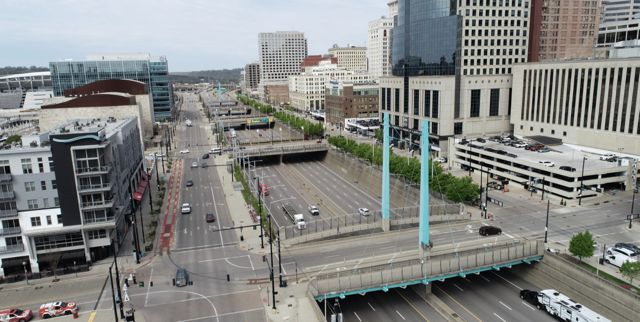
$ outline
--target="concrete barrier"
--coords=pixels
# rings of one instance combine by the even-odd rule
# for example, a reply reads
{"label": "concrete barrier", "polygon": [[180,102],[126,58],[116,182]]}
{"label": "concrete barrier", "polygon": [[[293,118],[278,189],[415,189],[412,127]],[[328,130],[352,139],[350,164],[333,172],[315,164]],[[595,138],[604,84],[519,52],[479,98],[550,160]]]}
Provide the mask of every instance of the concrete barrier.
{"label": "concrete barrier", "polygon": [[557,255],[546,253],[542,261],[532,266],[517,268],[516,272],[526,280],[545,289],[555,289],[613,321],[637,321],[640,316],[640,295],[631,291],[622,288],[592,273]]}

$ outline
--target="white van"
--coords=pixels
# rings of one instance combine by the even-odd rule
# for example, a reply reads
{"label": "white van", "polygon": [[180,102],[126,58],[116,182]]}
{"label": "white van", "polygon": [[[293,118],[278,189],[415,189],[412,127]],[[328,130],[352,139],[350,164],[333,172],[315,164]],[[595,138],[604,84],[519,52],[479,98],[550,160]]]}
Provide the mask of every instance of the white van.
{"label": "white van", "polygon": [[215,146],[208,152],[211,154],[217,154],[221,153],[221,148],[216,146]]}
{"label": "white van", "polygon": [[605,257],[605,262],[620,268],[625,262],[634,262],[638,261],[630,256],[630,251],[625,249],[612,247],[607,249]]}

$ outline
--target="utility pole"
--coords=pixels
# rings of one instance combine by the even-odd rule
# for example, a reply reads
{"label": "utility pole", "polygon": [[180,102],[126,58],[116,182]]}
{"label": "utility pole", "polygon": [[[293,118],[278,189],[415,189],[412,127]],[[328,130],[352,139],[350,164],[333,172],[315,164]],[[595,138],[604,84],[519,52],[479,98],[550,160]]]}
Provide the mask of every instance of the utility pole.
{"label": "utility pole", "polygon": [[471,153],[472,149],[471,142],[468,143],[469,149],[469,155],[468,157],[469,167],[468,171],[469,169],[468,175],[470,178],[471,174]]}
{"label": "utility pole", "polygon": [[112,241],[112,248],[114,255],[114,260],[116,279],[116,283],[117,291],[119,302],[119,307],[122,320],[123,318],[124,320],[124,314],[122,298],[122,294],[120,284],[120,280],[119,271],[117,263],[117,254],[115,248],[115,242],[113,238]]}
{"label": "utility pole", "polygon": [[272,296],[273,310],[276,310],[276,303],[275,296],[277,292],[275,290],[275,285],[274,270],[273,263],[274,265],[273,256],[273,239],[271,227],[271,217],[272,216],[268,215],[268,222],[270,235],[269,237],[270,249],[271,267],[270,274],[270,278],[272,286]]}
{"label": "utility pole", "polygon": [[550,200],[548,200],[547,207],[546,215],[545,230],[545,235],[544,242],[545,246],[547,244],[548,228],[549,216]]}
{"label": "utility pole", "polygon": [[631,211],[629,217],[629,224],[628,228],[631,229],[632,229],[632,223],[634,208],[635,196],[638,191],[638,188],[636,182],[633,182],[634,185],[633,190],[631,207]]}
{"label": "utility pole", "polygon": [[112,270],[112,266],[110,266],[109,269],[109,278],[111,287],[111,291],[113,306],[114,316],[114,320],[117,322],[119,321],[118,318],[116,303],[114,287],[113,280]]}
{"label": "utility pole", "polygon": [[140,247],[139,242],[137,225],[135,219],[135,212],[136,211],[132,212],[130,217],[131,223],[133,230],[133,234],[135,250],[135,254],[136,264],[140,263],[139,259],[140,253]]}
{"label": "utility pole", "polygon": [[[143,244],[145,244],[146,243],[144,229],[143,215],[142,210],[142,201],[139,202],[140,215],[141,231],[143,236],[142,237]],[[149,189],[149,193],[150,191],[150,187],[148,187]]]}
{"label": "utility pole", "polygon": [[584,179],[584,169],[585,165],[586,157],[583,156],[582,169],[581,175],[581,179],[579,195],[579,205],[581,205],[583,195],[584,183],[583,185]]}
{"label": "utility pole", "polygon": [[158,153],[154,152],[154,157],[155,163],[154,161],[155,166],[155,170],[157,179],[157,184],[158,188],[160,187],[160,183],[159,176],[158,167],[157,160],[158,162],[157,154]]}
{"label": "utility pole", "polygon": [[258,203],[259,208],[258,217],[259,215],[261,234],[260,233],[261,240],[261,249],[264,249],[264,235],[262,217],[262,205],[261,194],[259,191],[260,182],[260,178],[258,176],[257,178],[257,183],[258,187],[257,189],[258,193],[258,197],[259,205]]}
{"label": "utility pole", "polygon": [[283,285],[282,274],[282,267],[281,258],[280,239],[280,230],[277,231],[278,245],[278,252],[279,270],[279,283],[280,287],[285,287],[284,283]]}
{"label": "utility pole", "polygon": [[[489,176],[489,172],[487,168],[486,182],[485,187],[485,192],[484,205],[483,209],[485,216],[484,215],[485,219],[487,217],[488,199],[488,190]],[[482,181],[481,184],[482,186]]]}
{"label": "utility pole", "polygon": [[541,200],[544,200],[545,186],[545,177],[543,177],[542,180],[542,189]]}

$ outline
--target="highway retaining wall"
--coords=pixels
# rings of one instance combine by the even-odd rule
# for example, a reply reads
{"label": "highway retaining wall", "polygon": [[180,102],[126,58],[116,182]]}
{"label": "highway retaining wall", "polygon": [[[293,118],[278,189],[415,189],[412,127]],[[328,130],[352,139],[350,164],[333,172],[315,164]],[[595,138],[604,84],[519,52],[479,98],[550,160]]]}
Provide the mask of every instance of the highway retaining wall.
{"label": "highway retaining wall", "polygon": [[612,283],[595,275],[590,272],[559,256],[547,252],[542,261],[534,265],[514,268],[517,273],[526,280],[545,289],[555,289],[613,321],[636,321],[640,314],[640,296],[628,290],[623,289]]}

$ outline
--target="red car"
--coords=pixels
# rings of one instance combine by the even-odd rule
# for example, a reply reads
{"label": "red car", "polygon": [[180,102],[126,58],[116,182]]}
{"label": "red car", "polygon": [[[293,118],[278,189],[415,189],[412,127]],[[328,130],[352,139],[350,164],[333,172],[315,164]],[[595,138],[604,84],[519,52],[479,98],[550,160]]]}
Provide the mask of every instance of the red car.
{"label": "red car", "polygon": [[57,316],[64,315],[69,315],[73,313],[77,312],[78,308],[75,302],[52,302],[50,303],[42,304],[39,309],[39,316],[45,319]]}
{"label": "red car", "polygon": [[25,322],[30,321],[33,317],[32,311],[28,309],[24,310],[12,308],[13,309],[8,309],[0,310],[0,322]]}

